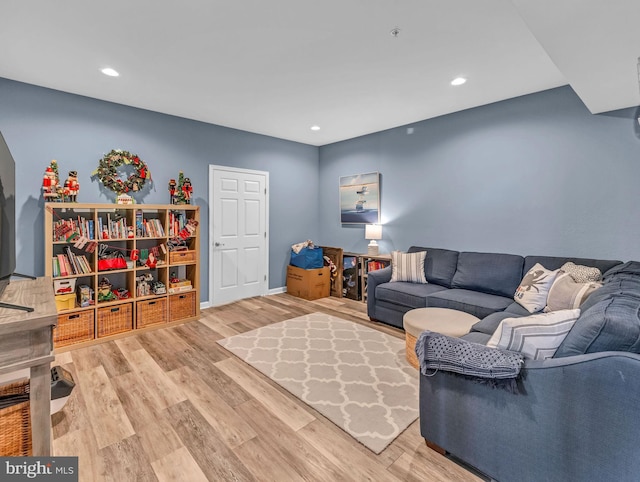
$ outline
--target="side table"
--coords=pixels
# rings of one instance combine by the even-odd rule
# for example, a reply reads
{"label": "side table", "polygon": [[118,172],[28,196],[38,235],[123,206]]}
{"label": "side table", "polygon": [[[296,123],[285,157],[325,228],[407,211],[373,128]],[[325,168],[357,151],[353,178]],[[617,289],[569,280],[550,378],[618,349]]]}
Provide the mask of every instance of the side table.
{"label": "side table", "polygon": [[51,452],[51,418],[50,414],[51,384],[51,363],[54,359],[52,330],[57,323],[57,313],[51,278],[37,278],[39,279],[10,282],[0,300],[2,302],[35,308],[33,312],[28,312],[5,308],[0,308],[0,374],[8,373],[26,368],[30,368],[30,404],[33,456],[49,456]]}

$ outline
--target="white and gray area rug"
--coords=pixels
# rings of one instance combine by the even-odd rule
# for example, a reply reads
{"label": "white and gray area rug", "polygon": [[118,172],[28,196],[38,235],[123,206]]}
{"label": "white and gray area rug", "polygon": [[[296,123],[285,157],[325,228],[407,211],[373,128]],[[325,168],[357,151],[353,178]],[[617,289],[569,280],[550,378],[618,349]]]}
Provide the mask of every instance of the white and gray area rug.
{"label": "white and gray area rug", "polygon": [[405,358],[405,344],[403,340],[352,322],[321,313],[312,313],[220,340],[218,343],[283,387],[326,417],[378,455],[383,450],[418,417],[418,371],[409,365]]}

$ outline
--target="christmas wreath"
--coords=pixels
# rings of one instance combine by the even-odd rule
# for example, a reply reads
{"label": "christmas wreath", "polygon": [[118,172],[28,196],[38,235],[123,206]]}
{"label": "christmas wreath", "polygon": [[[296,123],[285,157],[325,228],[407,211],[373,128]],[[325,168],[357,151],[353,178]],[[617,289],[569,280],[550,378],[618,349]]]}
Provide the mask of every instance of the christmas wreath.
{"label": "christmas wreath", "polygon": [[[127,151],[113,149],[99,161],[98,169],[93,173],[103,184],[107,188],[113,191],[119,195],[126,193],[139,191],[143,188],[147,180],[151,178],[150,172],[144,161],[140,159],[137,155],[133,155]],[[124,181],[118,175],[118,168],[125,165],[130,165],[135,168],[135,172]]]}

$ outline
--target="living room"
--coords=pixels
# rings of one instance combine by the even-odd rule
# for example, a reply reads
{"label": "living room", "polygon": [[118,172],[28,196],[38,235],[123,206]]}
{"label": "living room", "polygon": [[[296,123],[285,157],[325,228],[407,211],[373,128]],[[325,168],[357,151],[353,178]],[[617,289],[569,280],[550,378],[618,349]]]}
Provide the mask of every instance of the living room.
{"label": "living room", "polygon": [[[636,180],[640,175],[640,127],[635,103],[613,111],[592,114],[570,82],[427,119],[421,119],[357,137],[317,146],[210,123],[65,92],[63,88],[41,86],[8,75],[0,80],[0,129],[16,161],[17,272],[44,276],[44,201],[41,193],[42,173],[51,160],[57,158],[63,178],[70,169],[78,172],[81,202],[108,203],[113,201],[92,174],[100,158],[111,149],[119,148],[138,153],[150,167],[153,183],[139,203],[168,203],[167,182],[182,171],[191,178],[194,194],[193,203],[201,207],[201,266],[209,267],[209,165],[218,165],[269,172],[269,294],[276,295],[284,290],[291,244],[310,238],[319,245],[338,246],[352,252],[367,252],[363,225],[340,225],[338,187],[339,177],[377,171],[381,176],[382,237],[379,252],[386,253],[419,244],[458,250],[629,260],[638,258],[635,240],[640,234],[640,221],[628,211],[640,201]],[[201,273],[200,296],[205,320],[249,325],[254,308],[277,318],[280,309],[299,315],[315,310],[348,314],[356,311],[361,322],[368,322],[364,305],[330,299],[309,306],[296,300],[293,308],[258,300],[206,314],[211,303],[208,269]],[[171,339],[185,351],[207,337],[198,327]],[[382,457],[386,466],[411,466],[410,455],[400,456],[402,447],[395,446]],[[108,360],[112,349],[101,346],[77,357],[89,369],[94,369],[91,355]],[[636,58],[632,58],[630,73],[637,97]],[[399,445],[420,439],[416,427]],[[457,469],[453,466],[432,477],[444,479]],[[127,365],[139,348],[129,345]],[[71,428],[77,428],[87,415],[78,415]],[[110,447],[110,456],[117,456],[118,448]],[[120,342],[124,354],[128,342]],[[189,369],[175,375],[188,376]],[[429,463],[444,464],[436,458]]]}

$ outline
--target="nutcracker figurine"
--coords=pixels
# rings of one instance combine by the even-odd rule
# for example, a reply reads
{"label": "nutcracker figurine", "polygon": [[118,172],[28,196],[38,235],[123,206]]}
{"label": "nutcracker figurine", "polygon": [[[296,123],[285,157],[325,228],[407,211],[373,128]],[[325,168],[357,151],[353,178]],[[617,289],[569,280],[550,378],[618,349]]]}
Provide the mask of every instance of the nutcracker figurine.
{"label": "nutcracker figurine", "polygon": [[193,191],[191,184],[190,178],[185,178],[181,187],[186,204],[190,204],[190,198]]}
{"label": "nutcracker figurine", "polygon": [[65,197],[71,202],[76,202],[80,186],[77,180],[77,171],[70,171],[67,180],[65,181],[64,188]]}
{"label": "nutcracker figurine", "polygon": [[177,184],[175,179],[170,179],[168,186],[168,188],[170,195],[170,204],[175,204],[175,200],[176,188]]}

